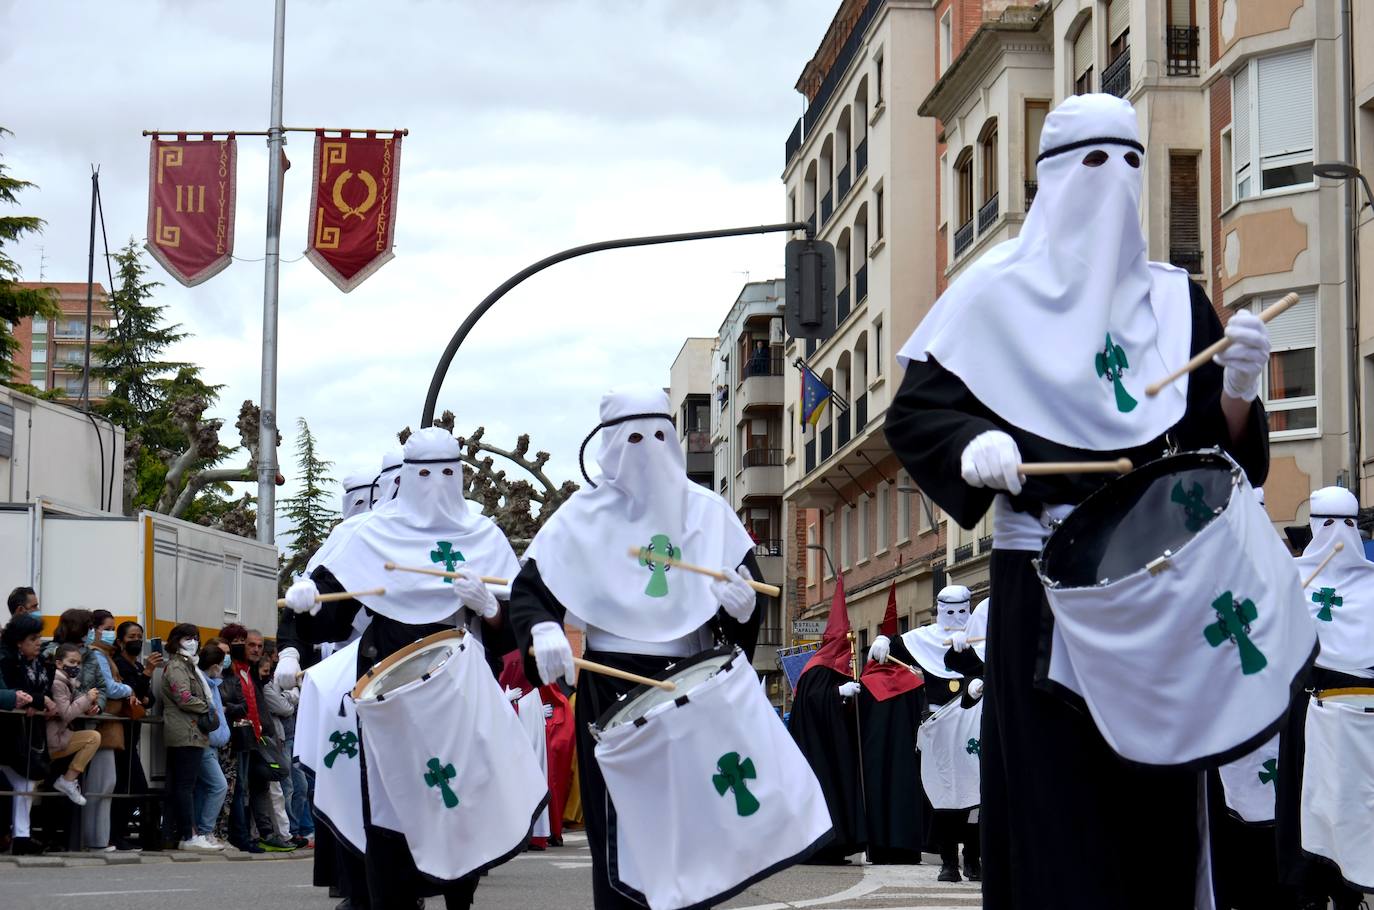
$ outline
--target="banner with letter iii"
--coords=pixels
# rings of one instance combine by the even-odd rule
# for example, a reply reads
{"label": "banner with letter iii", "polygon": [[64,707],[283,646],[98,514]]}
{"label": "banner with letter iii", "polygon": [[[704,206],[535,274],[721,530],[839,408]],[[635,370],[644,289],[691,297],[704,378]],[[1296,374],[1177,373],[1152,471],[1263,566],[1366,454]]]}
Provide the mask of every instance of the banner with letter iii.
{"label": "banner with letter iii", "polygon": [[149,197],[146,246],[152,256],[181,284],[194,287],[217,274],[230,264],[233,252],[236,187],[236,140],[232,134],[220,140],[207,136],[192,140],[179,133],[173,141],[154,136],[151,143]]}

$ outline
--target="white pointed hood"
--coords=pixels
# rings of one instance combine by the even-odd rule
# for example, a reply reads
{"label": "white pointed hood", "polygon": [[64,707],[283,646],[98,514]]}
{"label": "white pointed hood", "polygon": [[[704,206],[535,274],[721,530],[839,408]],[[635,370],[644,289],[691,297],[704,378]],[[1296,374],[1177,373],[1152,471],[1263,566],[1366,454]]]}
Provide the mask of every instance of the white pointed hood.
{"label": "white pointed hood", "polygon": [[[957,376],[984,405],[1013,425],[1058,444],[1089,450],[1117,450],[1146,443],[1168,431],[1184,415],[1187,377],[1150,399],[1144,388],[1187,361],[1191,343],[1191,304],[1187,274],[1171,265],[1147,262],[1139,210],[1143,165],[1135,111],[1129,103],[1110,95],[1070,96],[1048,115],[1041,135],[1037,193],[1018,237],[992,248],[963,272],[937,301],[898,354],[900,364],[932,359]],[[1095,166],[1083,163],[1089,155],[1107,158]]]}
{"label": "white pointed hood", "polygon": [[742,563],[754,544],[728,503],[714,493],[688,479],[682,450],[669,414],[668,396],[654,387],[634,386],[614,390],[602,397],[598,430],[602,437],[597,461],[601,471],[564,503],[535,536],[525,555],[537,563],[542,580],[578,623],[599,628],[626,639],[648,642],[672,641],[693,632],[714,616],[719,606],[709,589],[711,578],[635,560],[626,554],[630,547],[650,547],[685,561],[715,569],[735,567]]}
{"label": "white pointed hood", "polygon": [[1344,546],[1321,571],[1303,593],[1316,625],[1321,649],[1316,661],[1317,666],[1374,679],[1374,564],[1365,558],[1362,538],[1356,525],[1359,505],[1353,493],[1341,487],[1327,487],[1312,493],[1309,505],[1312,540],[1297,561],[1300,574],[1305,581],[1331,553],[1338,541]]}
{"label": "white pointed hood", "polygon": [[371,509],[375,494],[375,479],[369,475],[355,473],[348,475],[344,478],[340,518],[344,520]]}
{"label": "white pointed hood", "polygon": [[397,448],[388,451],[383,457],[380,471],[376,479],[376,488],[374,494],[374,507],[378,504],[388,502],[396,498],[398,492],[404,456],[401,450]]}
{"label": "white pointed hood", "polygon": [[960,679],[963,675],[947,668],[945,664],[945,656],[950,647],[948,643],[951,632],[967,629],[971,615],[971,591],[964,585],[948,585],[937,594],[936,617],[934,622],[910,630],[901,636],[904,645],[926,673],[944,679]]}
{"label": "white pointed hood", "polygon": [[412,573],[385,571],[383,563],[432,568],[470,570],[479,575],[512,578],[518,573],[518,562],[504,534],[488,518],[470,511],[463,495],[463,469],[460,444],[445,430],[433,426],[414,433],[406,442],[398,496],[337,527],[313,560],[327,567],[348,591],[385,588],[387,595],[359,598],[368,608],[401,622],[418,624],[444,621],[459,608],[450,580]]}

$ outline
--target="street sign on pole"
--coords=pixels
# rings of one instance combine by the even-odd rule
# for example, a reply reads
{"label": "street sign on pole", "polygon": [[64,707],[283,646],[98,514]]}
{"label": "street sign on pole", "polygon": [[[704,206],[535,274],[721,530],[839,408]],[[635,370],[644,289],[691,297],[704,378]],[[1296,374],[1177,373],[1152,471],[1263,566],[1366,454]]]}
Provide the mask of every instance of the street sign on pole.
{"label": "street sign on pole", "polygon": [[822,635],[824,631],[825,622],[821,620],[794,620],[792,624],[794,636]]}

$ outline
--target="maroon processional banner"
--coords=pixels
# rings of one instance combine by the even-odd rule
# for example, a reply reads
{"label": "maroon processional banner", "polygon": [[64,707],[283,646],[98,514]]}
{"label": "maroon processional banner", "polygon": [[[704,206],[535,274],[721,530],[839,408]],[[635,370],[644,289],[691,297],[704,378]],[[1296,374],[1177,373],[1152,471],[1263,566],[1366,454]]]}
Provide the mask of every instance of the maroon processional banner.
{"label": "maroon processional banner", "polygon": [[401,133],[380,137],[373,131],[356,137],[346,132],[340,137],[325,137],[322,132],[316,134],[307,257],[343,292],[351,291],[393,257],[394,224],[401,146]]}
{"label": "maroon processional banner", "polygon": [[173,141],[154,136],[151,143],[149,198],[146,247],[152,255],[180,284],[194,286],[221,272],[233,259],[236,183],[236,144],[235,137],[190,139],[179,133]]}

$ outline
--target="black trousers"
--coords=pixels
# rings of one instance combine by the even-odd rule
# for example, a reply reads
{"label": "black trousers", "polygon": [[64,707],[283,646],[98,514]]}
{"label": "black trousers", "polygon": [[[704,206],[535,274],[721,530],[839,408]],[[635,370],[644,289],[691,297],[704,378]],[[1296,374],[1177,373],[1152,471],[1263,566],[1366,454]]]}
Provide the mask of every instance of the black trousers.
{"label": "black trousers", "polygon": [[139,836],[143,845],[151,847],[155,842],[159,824],[150,799],[146,798],[149,791],[138,745],[140,733],[140,724],[131,724],[126,739],[126,750],[115,755],[116,771],[115,793],[142,795],[142,799],[122,798],[111,800],[111,836],[113,841],[126,840],[130,835],[131,818],[135,809],[139,809]]}
{"label": "black trousers", "polygon": [[964,858],[966,862],[979,862],[981,857],[979,825],[969,822],[971,810],[963,810],[935,810],[931,830],[931,838],[938,847],[942,865],[950,865],[957,866],[959,862],[959,844],[964,843]]}
{"label": "black trousers", "polygon": [[203,751],[203,747],[167,747],[166,791],[169,829],[177,843],[191,838],[194,834],[194,789],[198,780]]}

